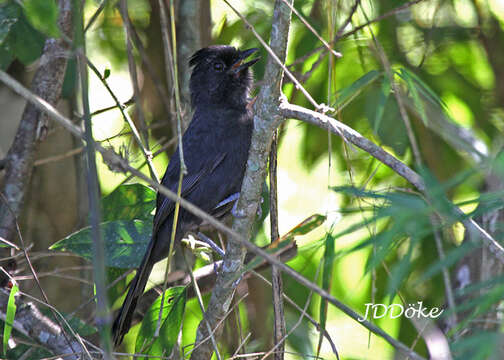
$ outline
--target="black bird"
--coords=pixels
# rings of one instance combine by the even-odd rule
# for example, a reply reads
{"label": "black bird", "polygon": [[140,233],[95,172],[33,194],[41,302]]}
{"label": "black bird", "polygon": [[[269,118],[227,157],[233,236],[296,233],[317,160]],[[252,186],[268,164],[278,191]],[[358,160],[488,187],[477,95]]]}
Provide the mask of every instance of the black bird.
{"label": "black bird", "polygon": [[[184,159],[188,172],[183,178],[181,196],[219,219],[230,212],[240,192],[249,150],[253,125],[252,115],[248,101],[249,90],[252,83],[252,75],[249,68],[259,60],[259,57],[243,64],[243,61],[258,49],[251,49],[240,51],[230,46],[217,45],[201,49],[192,56],[189,63],[193,68],[190,81],[191,102],[194,112],[193,118],[182,139]],[[154,219],[152,236],[146,252],[134,278],[131,283],[125,300],[114,322],[112,330],[114,343],[118,346],[130,328],[133,314],[138,301],[144,290],[154,264],[167,256],[169,250],[175,206],[174,202],[158,192],[156,213]],[[174,241],[179,241],[188,231],[192,231],[201,224],[202,220],[181,207]],[[179,148],[177,148],[170,161],[161,183],[171,190],[177,192],[180,168]]]}

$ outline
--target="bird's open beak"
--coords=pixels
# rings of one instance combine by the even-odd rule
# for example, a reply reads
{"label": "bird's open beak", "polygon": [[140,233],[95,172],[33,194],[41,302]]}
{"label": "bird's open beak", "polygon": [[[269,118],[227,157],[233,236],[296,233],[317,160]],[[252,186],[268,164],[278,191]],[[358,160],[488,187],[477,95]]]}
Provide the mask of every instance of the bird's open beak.
{"label": "bird's open beak", "polygon": [[230,70],[233,74],[237,74],[253,65],[260,60],[260,57],[254,59],[246,63],[243,63],[243,59],[244,60],[248,57],[255,52],[259,50],[258,48],[250,48],[252,49],[245,50],[240,52],[240,56],[239,60],[234,63],[231,67]]}

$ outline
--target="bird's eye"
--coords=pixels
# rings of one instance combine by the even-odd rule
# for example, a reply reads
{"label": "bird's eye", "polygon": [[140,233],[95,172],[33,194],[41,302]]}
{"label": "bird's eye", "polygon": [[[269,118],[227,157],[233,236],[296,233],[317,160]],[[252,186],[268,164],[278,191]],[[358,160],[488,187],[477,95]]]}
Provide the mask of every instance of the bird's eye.
{"label": "bird's eye", "polygon": [[213,64],[214,70],[219,71],[219,72],[223,70],[224,67],[222,63],[221,62],[217,62]]}

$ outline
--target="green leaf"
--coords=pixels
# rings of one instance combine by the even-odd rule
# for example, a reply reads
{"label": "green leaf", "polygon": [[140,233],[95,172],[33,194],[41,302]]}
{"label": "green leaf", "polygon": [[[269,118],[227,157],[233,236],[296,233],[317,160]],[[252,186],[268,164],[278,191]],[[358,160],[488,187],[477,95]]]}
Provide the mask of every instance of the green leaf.
{"label": "green leaf", "polygon": [[326,216],[318,214],[315,214],[310,216],[297,225],[287,233],[282,236],[282,240],[289,238],[293,238],[296,236],[304,235],[312,231],[318,227],[323,224],[326,219]]}
{"label": "green leaf", "polygon": [[[391,146],[398,156],[403,156],[409,146],[409,142],[406,128],[402,120],[397,102],[390,95],[386,100],[381,86],[372,86],[367,92],[364,101],[364,115],[371,126],[375,133],[381,141],[381,146]],[[374,122],[378,120],[378,124]],[[381,85],[386,86],[383,83]]]}
{"label": "green leaf", "polygon": [[19,59],[23,64],[28,65],[40,57],[42,53],[44,44],[44,38],[42,34],[38,32],[22,17],[17,23],[9,37],[9,43],[15,57]]}
{"label": "green leaf", "polygon": [[395,297],[396,293],[404,279],[409,273],[410,268],[411,264],[411,260],[413,249],[413,241],[409,243],[408,251],[401,259],[398,264],[395,264],[392,269],[388,282],[386,292],[390,297],[389,301],[392,302],[394,297]]}
{"label": "green leaf", "polygon": [[380,77],[382,76],[382,73],[376,70],[372,70],[361,77],[349,86],[342,89],[339,93],[339,95],[334,104],[333,107],[339,110],[343,109],[345,107],[356,97],[365,89],[365,87],[372,83]]}
{"label": "green leaf", "polygon": [[[323,259],[322,288],[330,293],[332,284],[333,274],[335,255],[335,238],[329,232],[326,237],[325,244]],[[328,304],[327,300],[322,300],[320,304],[319,312],[320,324],[321,329],[325,330],[326,326],[327,316],[327,310]],[[317,354],[321,353],[320,352],[323,338],[323,331],[320,331],[319,340],[317,350]]]}
{"label": "green leaf", "polygon": [[425,96],[425,98],[436,104],[438,104],[442,107],[446,108],[447,106],[439,96],[419,77],[413,72],[406,70],[408,69],[403,69],[407,72],[408,76],[416,82],[418,86],[418,90]]}
{"label": "green leaf", "polygon": [[14,59],[14,55],[9,51],[5,49],[2,47],[0,47],[0,69],[2,70],[6,70],[9,65],[11,64]]}
{"label": "green leaf", "polygon": [[386,104],[390,94],[391,86],[390,81],[388,77],[384,77],[382,82],[381,89],[378,96],[378,100],[376,108],[376,113],[374,123],[374,133],[378,133],[385,109]]}
{"label": "green leaf", "polygon": [[[72,316],[68,314],[62,313],[66,320],[74,331],[81,336],[88,336],[94,334],[98,331],[96,327],[88,324],[81,319],[76,316]],[[53,319],[53,313],[48,309],[43,313]]]}
{"label": "green leaf", "polygon": [[106,267],[106,283],[109,284],[113,283],[115,280],[115,284],[107,289],[107,293],[109,304],[113,305],[118,299],[124,296],[126,289],[127,291],[129,281],[128,276],[124,276],[121,280],[117,281],[116,280],[121,276],[128,271],[128,269],[124,269],[112,267]]}
{"label": "green leaf", "polygon": [[26,16],[35,29],[36,29],[50,37],[56,38],[60,36],[57,20],[58,20],[59,10],[55,0],[25,0],[23,3]]}
{"label": "green leaf", "polygon": [[32,345],[27,345],[19,343],[13,348],[8,350],[6,356],[7,360],[16,360],[23,359],[34,360],[50,358],[54,356],[54,354],[45,349],[41,347],[35,347]]}
{"label": "green leaf", "polygon": [[169,356],[177,340],[183,319],[187,295],[186,287],[173,287],[165,291],[161,321],[161,325],[158,338],[154,336],[160,312],[162,296],[159,296],[144,316],[136,341],[135,348],[135,353],[140,353],[153,356]]}
{"label": "green leaf", "polygon": [[107,68],[108,69],[105,69],[103,77],[104,80],[108,78],[110,76],[111,72],[111,70]]}
{"label": "green leaf", "polygon": [[156,192],[150,188],[144,185],[135,183],[137,184],[132,184],[122,185],[118,187],[111,193],[102,199],[102,212],[104,221],[121,220],[132,220],[136,219],[145,220],[152,220],[152,215],[151,214],[156,205]]}
{"label": "green leaf", "polygon": [[[145,252],[151,236],[152,226],[152,221],[132,220],[129,221],[120,220],[102,223],[100,226],[105,244],[106,266],[110,267],[125,268],[131,268],[138,267]],[[93,257],[93,244],[90,227],[86,227],[72,234],[52,245],[49,249],[59,251],[69,251],[91,261]]]}
{"label": "green leaf", "polygon": [[428,124],[428,120],[423,102],[419,95],[416,84],[413,77],[410,72],[406,69],[402,68],[398,73],[400,77],[404,79],[410,92],[413,99],[413,102],[418,111],[423,122],[427,126]]}
{"label": "green leaf", "polygon": [[19,19],[21,13],[20,8],[17,4],[10,2],[0,5],[0,46],[3,46],[9,34],[12,30]]}
{"label": "green leaf", "polygon": [[443,259],[435,262],[431,265],[423,272],[421,277],[418,280],[418,284],[430,278],[438,273],[442,271],[443,268],[448,268],[470,252],[478,248],[478,245],[472,242],[466,241],[459,246],[449,251]]}
{"label": "green leaf", "polygon": [[27,66],[41,55],[44,43],[44,37],[29,24],[23,13],[20,5],[13,1],[8,1],[0,5],[0,69],[6,69],[16,57]]}
{"label": "green leaf", "polygon": [[8,348],[8,341],[10,337],[12,331],[12,327],[14,320],[16,312],[15,296],[19,289],[17,285],[13,284],[10,292],[8,301],[7,305],[6,318],[4,323],[3,340],[3,344],[2,353],[5,355]]}
{"label": "green leaf", "polygon": [[472,335],[461,337],[455,341],[450,346],[456,360],[470,359],[473,360],[480,360],[489,359],[496,354],[497,346],[502,335],[498,332],[480,331]]}

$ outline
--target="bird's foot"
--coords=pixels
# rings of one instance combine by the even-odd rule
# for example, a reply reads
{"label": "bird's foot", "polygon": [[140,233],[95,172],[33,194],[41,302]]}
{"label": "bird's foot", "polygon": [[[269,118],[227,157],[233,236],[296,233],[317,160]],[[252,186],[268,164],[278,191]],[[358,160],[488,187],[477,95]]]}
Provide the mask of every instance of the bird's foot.
{"label": "bird's foot", "polygon": [[225,253],[224,250],[223,250],[208,237],[202,233],[200,232],[198,232],[198,237],[204,242],[212,248],[215,252],[219,254],[219,256],[224,257]]}

